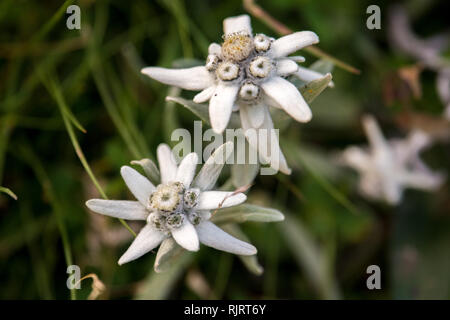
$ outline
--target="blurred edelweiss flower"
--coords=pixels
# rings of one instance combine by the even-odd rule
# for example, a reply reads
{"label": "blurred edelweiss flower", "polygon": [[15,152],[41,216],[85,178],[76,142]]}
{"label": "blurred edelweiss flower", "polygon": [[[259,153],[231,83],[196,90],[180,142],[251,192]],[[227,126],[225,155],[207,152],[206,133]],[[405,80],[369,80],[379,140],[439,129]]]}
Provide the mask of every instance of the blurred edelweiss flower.
{"label": "blurred edelweiss flower", "polygon": [[[296,32],[276,40],[263,34],[253,35],[249,15],[241,15],[225,19],[223,23],[224,33],[222,46],[213,42],[209,47],[205,66],[201,66],[184,69],[169,69],[157,67],[147,67],[142,69],[142,73],[163,83],[189,90],[202,90],[193,99],[195,103],[201,103],[209,101],[209,113],[211,125],[215,132],[222,133],[228,125],[232,111],[240,111],[241,124],[244,131],[250,128],[270,130],[274,129],[268,106],[282,109],[298,122],[307,122],[311,120],[312,113],[307,103],[294,84],[284,78],[290,76],[295,76],[301,80],[307,82],[324,77],[321,73],[300,67],[296,62],[303,62],[305,58],[298,56],[287,56],[303,48],[319,42],[318,36],[314,32],[308,31]],[[269,142],[280,156],[268,159],[270,163],[277,161],[276,167],[283,173],[290,174],[285,158],[279,147],[278,137],[268,134],[271,138]],[[258,144],[262,142],[255,138],[251,139],[247,136],[250,145],[259,151]]]}
{"label": "blurred edelweiss flower", "polygon": [[164,144],[158,145],[157,154],[161,178],[161,183],[155,187],[149,180],[131,167],[125,166],[121,167],[121,174],[126,184],[138,201],[92,199],[86,202],[87,207],[95,212],[114,217],[130,220],[143,220],[147,222],[128,249],[119,260],[120,265],[136,259],[158,246],[165,238],[172,237],[181,246],[190,251],[199,251],[199,242],[216,249],[240,255],[254,255],[258,251],[252,245],[237,239],[225,232],[210,221],[211,214],[210,210],[234,206],[243,203],[246,199],[246,194],[221,191],[208,191],[214,186],[223,166],[224,160],[216,161],[225,155],[226,159],[232,153],[232,143],[228,142],[217,149],[209,159],[194,179],[198,158],[196,153],[191,153],[184,157],[178,166],[170,148]]}
{"label": "blurred edelweiss flower", "polygon": [[431,143],[430,139],[423,131],[413,131],[406,139],[393,139],[386,141],[375,119],[371,116],[365,116],[363,119],[363,126],[369,141],[370,149],[353,146],[346,149],[343,153],[343,159],[345,163],[358,171],[361,174],[359,188],[362,193],[374,199],[382,199],[391,204],[398,204],[401,200],[403,189],[408,187],[425,190],[435,190],[444,182],[444,175],[440,173],[435,173],[430,170],[420,158],[419,153]]}

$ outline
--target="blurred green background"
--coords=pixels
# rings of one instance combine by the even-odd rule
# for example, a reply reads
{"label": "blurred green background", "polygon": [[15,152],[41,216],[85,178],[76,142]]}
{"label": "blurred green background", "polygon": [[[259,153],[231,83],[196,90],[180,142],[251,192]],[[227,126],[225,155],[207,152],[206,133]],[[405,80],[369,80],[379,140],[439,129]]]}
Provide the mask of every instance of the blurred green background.
{"label": "blurred green background", "polygon": [[[448,124],[439,120],[444,107],[436,94],[434,72],[425,69],[420,75],[422,95],[414,97],[408,82],[399,76],[399,69],[416,65],[416,61],[394,50],[388,41],[387,13],[391,2],[376,1],[382,12],[382,30],[368,30],[366,9],[373,1],[260,0],[256,3],[292,30],[312,30],[320,36],[320,49],[362,71],[356,75],[336,67],[333,72],[335,88],[327,90],[311,104],[314,116],[309,124],[282,122],[281,143],[289,164],[294,170],[292,175],[259,176],[249,193],[249,202],[279,209],[286,215],[286,222],[264,224],[246,223],[241,226],[250,240],[258,249],[258,260],[265,272],[261,275],[252,274],[237,257],[205,247],[179,261],[167,273],[157,274],[153,271],[154,254],[150,253],[136,261],[119,267],[116,262],[132,240],[131,234],[116,220],[88,212],[83,202],[100,196],[86,170],[90,169],[110,199],[132,199],[119,174],[119,168],[133,160],[154,156],[157,145],[162,142],[170,143],[171,130],[181,127],[191,129],[196,117],[182,106],[166,104],[164,99],[171,89],[140,75],[139,70],[148,65],[171,67],[182,58],[205,59],[209,42],[221,42],[223,18],[246,12],[241,1],[160,0],[156,1],[51,1],[1,0],[0,8],[0,186],[10,188],[18,197],[18,201],[0,192],[0,298],[5,299],[70,299],[70,293],[66,286],[67,265],[78,264],[83,274],[95,273],[106,287],[99,299],[163,298],[292,299],[450,299],[450,203],[448,182],[434,194],[408,190],[399,206],[393,207],[365,200],[355,190],[357,176],[353,171],[339,167],[332,161],[336,152],[351,144],[367,143],[360,124],[360,115],[370,112],[377,116],[386,137],[401,137],[416,125],[448,134]],[[415,32],[424,37],[448,30],[448,1],[406,1],[405,6],[410,14]],[[450,150],[448,140],[441,139],[422,155],[431,167],[450,171]],[[65,9],[71,3],[81,7],[82,30],[67,30]],[[372,264],[380,265],[382,275],[382,290],[368,290],[366,268]],[[277,33],[257,18],[252,17],[253,30],[277,37]],[[91,290],[91,280],[84,280],[76,295],[78,299],[86,299]],[[303,52],[307,59],[304,65],[311,65],[318,58]],[[193,97],[193,92],[182,92],[183,97]],[[83,167],[78,156],[87,159]],[[130,224],[135,231],[140,225]]]}

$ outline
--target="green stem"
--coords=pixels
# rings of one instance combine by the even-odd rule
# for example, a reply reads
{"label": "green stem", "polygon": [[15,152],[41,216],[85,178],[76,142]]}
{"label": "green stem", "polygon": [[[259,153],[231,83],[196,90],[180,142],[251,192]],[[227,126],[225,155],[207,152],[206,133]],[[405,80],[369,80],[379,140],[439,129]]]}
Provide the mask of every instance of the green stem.
{"label": "green stem", "polygon": [[[96,188],[104,199],[108,199],[105,193],[92,171],[89,165],[79,144],[75,134],[71,123],[67,115],[68,112],[63,111],[68,107],[65,102],[61,92],[54,79],[53,76],[43,78],[43,84],[46,85],[48,91],[52,95],[56,102],[61,113],[66,129],[68,133],[73,146],[77,155],[85,170],[94,184]],[[118,219],[132,235],[136,237],[136,234],[123,219]]]}
{"label": "green stem", "polygon": [[92,67],[93,68],[92,72],[95,82],[100,94],[108,113],[119,132],[133,156],[135,158],[139,159],[143,158],[143,156],[135,142],[132,137],[123,120],[120,116],[118,112],[117,108],[109,92],[103,72],[100,67],[97,63],[93,62]]}

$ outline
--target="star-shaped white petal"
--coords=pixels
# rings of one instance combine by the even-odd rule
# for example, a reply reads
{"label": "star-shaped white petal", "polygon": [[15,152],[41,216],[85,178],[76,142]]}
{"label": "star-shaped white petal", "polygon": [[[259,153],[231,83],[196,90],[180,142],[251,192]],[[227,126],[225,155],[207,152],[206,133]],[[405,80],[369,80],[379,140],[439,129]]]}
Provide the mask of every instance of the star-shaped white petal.
{"label": "star-shaped white petal", "polygon": [[413,188],[431,191],[437,189],[444,182],[444,175],[440,173],[435,173],[430,170],[420,158],[419,152],[431,142],[424,132],[412,132],[406,139],[398,139],[386,140],[383,135],[375,119],[371,116],[365,116],[362,121],[364,129],[369,141],[369,147],[367,148],[352,146],[346,149],[343,154],[343,159],[345,163],[358,171],[360,175],[359,187],[362,194],[374,199],[381,199],[391,204],[398,204],[401,200],[404,188]]}

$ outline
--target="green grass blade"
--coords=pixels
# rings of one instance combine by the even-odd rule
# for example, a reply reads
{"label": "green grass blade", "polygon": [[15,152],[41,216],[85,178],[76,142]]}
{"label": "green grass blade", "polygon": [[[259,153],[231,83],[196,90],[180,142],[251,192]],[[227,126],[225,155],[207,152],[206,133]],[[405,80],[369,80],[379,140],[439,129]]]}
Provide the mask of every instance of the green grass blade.
{"label": "green grass blade", "polygon": [[[56,82],[52,76],[43,79],[43,83],[47,83],[48,84],[47,88],[49,92],[54,98],[60,110],[66,129],[68,133],[73,146],[77,155],[85,170],[94,184],[96,188],[104,199],[108,199],[105,193],[92,171],[89,165],[79,144],[70,122],[66,114],[63,110],[65,103],[59,88]],[[123,219],[118,219],[133,236],[136,236],[136,234],[128,225]],[[57,99],[58,95],[62,99],[61,101]]]}
{"label": "green grass blade", "polygon": [[168,9],[175,19],[177,23],[178,31],[182,45],[183,52],[184,56],[188,58],[193,57],[193,53],[192,44],[189,35],[189,20],[186,13],[183,0],[160,0],[160,4],[161,3]]}
{"label": "green grass blade", "polygon": [[8,195],[15,200],[18,200],[18,198],[16,194],[11,190],[8,188],[0,186],[0,192],[3,193],[4,193]]}
{"label": "green grass blade", "polygon": [[33,41],[37,41],[43,38],[57,23],[61,18],[65,15],[67,7],[75,1],[73,0],[68,0],[63,3],[63,4],[56,12],[44,25],[36,34],[33,38]]}
{"label": "green grass blade", "polygon": [[140,159],[144,157],[131,135],[119,113],[116,105],[109,91],[103,71],[100,66],[96,63],[92,63],[92,73],[97,87],[99,91],[100,95],[108,113],[123,139],[126,145],[129,149],[133,157],[137,159]]}

